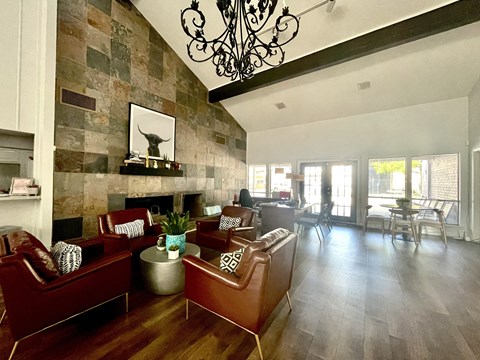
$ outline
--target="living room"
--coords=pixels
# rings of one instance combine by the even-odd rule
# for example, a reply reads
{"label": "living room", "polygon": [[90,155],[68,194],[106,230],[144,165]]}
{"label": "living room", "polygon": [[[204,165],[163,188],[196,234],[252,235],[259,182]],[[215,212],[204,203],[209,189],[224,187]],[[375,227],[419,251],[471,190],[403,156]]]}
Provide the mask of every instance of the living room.
{"label": "living room", "polygon": [[[5,70],[7,85],[2,92],[2,104],[7,114],[0,127],[9,134],[34,133],[33,177],[41,187],[41,198],[1,202],[3,225],[18,225],[33,233],[48,246],[54,241],[80,236],[89,237],[97,235],[97,215],[122,208],[127,197],[167,194],[203,193],[203,205],[229,205],[241,188],[247,187],[247,165],[289,163],[297,170],[302,163],[315,160],[330,161],[352,160],[358,165],[357,209],[368,203],[368,162],[369,158],[408,157],[429,154],[459,154],[461,213],[458,226],[449,227],[449,236],[474,240],[480,237],[479,217],[480,199],[474,186],[478,181],[478,150],[480,146],[480,81],[478,77],[472,90],[463,96],[352,115],[340,116],[310,123],[250,130],[251,123],[242,127],[235,118],[243,104],[241,100],[227,100],[231,113],[219,103],[208,103],[208,89],[180,58],[135,6],[126,1],[41,1],[32,8],[16,0],[11,0],[1,19],[7,28],[2,39],[9,39]],[[130,101],[176,118],[176,139],[175,160],[182,164],[184,177],[120,176],[119,168],[129,151],[129,105]],[[95,112],[70,103],[63,97],[64,89],[96,100]],[[327,78],[332,71],[352,72],[369,65],[369,56],[354,64],[345,63],[327,70]],[[478,21],[461,30],[466,36],[478,30]],[[273,105],[272,93],[262,101]],[[447,35],[439,34],[436,43],[442,43]],[[386,50],[383,61],[395,55]],[[297,78],[292,87],[305,85]],[[178,199],[174,205],[178,211],[182,205]],[[364,92],[358,101],[368,101]],[[360,209],[355,224],[361,224]],[[262,108],[260,95],[255,107]],[[405,52],[413,51],[407,43]]]}

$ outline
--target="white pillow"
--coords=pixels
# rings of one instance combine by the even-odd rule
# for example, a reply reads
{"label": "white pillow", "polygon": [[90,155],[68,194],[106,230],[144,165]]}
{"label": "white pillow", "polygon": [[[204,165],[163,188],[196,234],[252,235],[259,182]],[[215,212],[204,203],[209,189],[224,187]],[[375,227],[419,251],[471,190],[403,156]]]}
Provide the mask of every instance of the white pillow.
{"label": "white pillow", "polygon": [[240,249],[230,253],[222,253],[220,256],[220,270],[222,270],[228,273],[234,273],[238,266],[244,252],[244,248]]}
{"label": "white pillow", "polygon": [[131,237],[132,238],[145,235],[144,234],[144,220],[140,219],[137,219],[137,220],[127,223],[115,225],[115,233],[118,234],[126,234],[130,240]]}
{"label": "white pillow", "polygon": [[78,270],[81,264],[82,260],[82,254],[81,247],[77,245],[72,244],[68,244],[62,241],[58,241],[55,245],[52,250],[52,254],[62,274],[66,274],[73,271]]}
{"label": "white pillow", "polygon": [[219,227],[219,230],[227,230],[234,227],[238,227],[241,223],[242,218],[240,217],[232,217],[221,215]]}

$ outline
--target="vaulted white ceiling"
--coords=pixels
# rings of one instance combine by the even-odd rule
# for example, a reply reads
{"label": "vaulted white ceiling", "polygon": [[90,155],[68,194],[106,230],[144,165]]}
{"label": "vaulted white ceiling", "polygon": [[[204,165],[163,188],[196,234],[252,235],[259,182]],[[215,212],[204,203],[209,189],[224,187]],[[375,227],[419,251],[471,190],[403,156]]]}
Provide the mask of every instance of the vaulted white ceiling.
{"label": "vaulted white ceiling", "polygon": [[[379,52],[228,99],[221,102],[247,132],[251,132],[366,113],[467,96],[480,77],[480,21],[472,24]],[[371,0],[337,0],[334,10],[328,14],[324,5],[301,16],[299,34],[292,42],[285,46],[286,62],[454,2],[437,0],[409,0],[393,1]],[[180,26],[180,11],[190,5],[191,0],[160,1],[156,0],[131,0],[180,57],[210,90],[229,83],[229,79],[217,77],[211,62],[195,63],[187,57],[186,46],[188,39]],[[207,19],[207,29],[213,29],[207,35],[216,33],[220,19],[215,0],[199,0],[200,6]],[[291,0],[286,2],[292,14],[297,14],[323,1],[319,0]],[[357,84],[370,81],[370,88],[359,91]],[[278,111],[276,103],[284,103],[286,108]],[[281,4],[279,0],[277,12]]]}

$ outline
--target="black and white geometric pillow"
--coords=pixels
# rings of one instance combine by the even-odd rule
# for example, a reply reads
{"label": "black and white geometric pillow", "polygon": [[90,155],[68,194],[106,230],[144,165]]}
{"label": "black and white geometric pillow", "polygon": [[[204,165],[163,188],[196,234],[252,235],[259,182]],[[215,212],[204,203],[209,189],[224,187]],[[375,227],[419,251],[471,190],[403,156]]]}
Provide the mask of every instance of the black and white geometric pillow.
{"label": "black and white geometric pillow", "polygon": [[68,244],[62,241],[58,241],[55,245],[52,250],[52,254],[57,263],[60,270],[62,274],[66,274],[73,271],[78,270],[81,264],[82,260],[82,254],[81,247],[77,245],[72,244]]}
{"label": "black and white geometric pillow", "polygon": [[137,220],[127,223],[115,225],[115,233],[118,234],[125,234],[127,235],[129,239],[134,237],[143,236],[144,234],[144,220],[142,219],[137,219]]}
{"label": "black and white geometric pillow", "polygon": [[220,270],[222,270],[229,273],[234,273],[239,264],[241,259],[244,252],[244,248],[242,248],[238,250],[230,253],[222,253],[220,256]]}
{"label": "black and white geometric pillow", "polygon": [[238,227],[240,225],[242,218],[240,217],[232,217],[221,215],[219,227],[219,230],[227,230],[234,227]]}

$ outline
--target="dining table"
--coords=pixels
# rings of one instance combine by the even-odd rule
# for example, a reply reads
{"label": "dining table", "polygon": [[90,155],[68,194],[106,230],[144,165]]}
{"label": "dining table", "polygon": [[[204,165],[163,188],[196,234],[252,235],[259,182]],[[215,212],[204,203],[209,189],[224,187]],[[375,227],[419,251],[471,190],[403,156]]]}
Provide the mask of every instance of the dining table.
{"label": "dining table", "polygon": [[[405,224],[402,228],[402,230],[394,231],[396,229],[392,229],[392,242],[395,237],[397,232],[402,234],[402,240],[407,241],[412,241],[418,244],[418,239],[416,233],[416,229],[414,219],[421,211],[433,211],[433,208],[421,204],[411,203],[406,206],[400,206],[396,204],[380,204],[381,207],[388,208],[391,215],[391,220],[396,216],[401,216],[403,221],[409,221],[409,224]],[[409,226],[412,229],[408,229]],[[392,226],[395,224],[391,224]]]}

